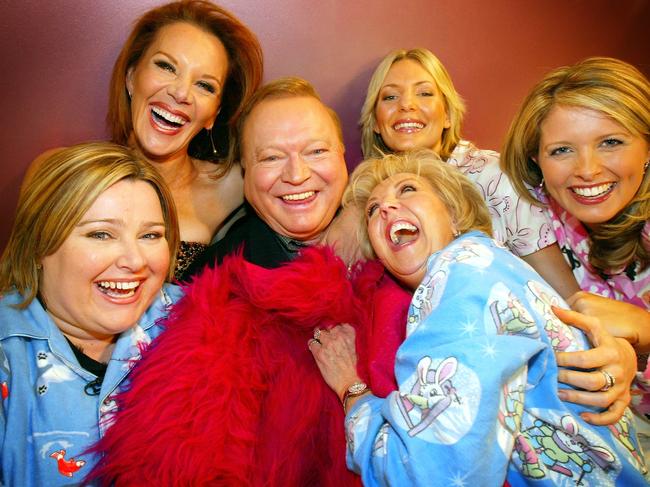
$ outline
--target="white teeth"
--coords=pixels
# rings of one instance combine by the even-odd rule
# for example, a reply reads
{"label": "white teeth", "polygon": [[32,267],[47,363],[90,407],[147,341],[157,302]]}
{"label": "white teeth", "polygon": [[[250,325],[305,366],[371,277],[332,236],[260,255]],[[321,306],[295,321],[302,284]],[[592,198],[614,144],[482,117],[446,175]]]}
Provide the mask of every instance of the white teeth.
{"label": "white teeth", "polygon": [[187,122],[185,119],[179,116],[173,114],[157,106],[152,106],[151,108],[153,112],[154,112],[159,116],[168,121],[179,125],[183,125]]}
{"label": "white teeth", "polygon": [[407,222],[401,221],[393,224],[390,229],[390,236],[392,243],[396,245],[400,243],[400,238],[396,233],[401,230],[406,230],[412,232],[417,232],[417,227]]}
{"label": "white teeth", "polygon": [[584,188],[576,187],[571,188],[573,192],[581,196],[586,197],[594,197],[599,196],[607,192],[613,187],[615,183],[609,183],[607,184],[603,184],[598,186],[588,187]]}
{"label": "white teeth", "polygon": [[286,201],[295,201],[304,200],[309,198],[315,194],[315,191],[309,191],[305,192],[296,194],[291,194],[282,196],[282,199]]}
{"label": "white teeth", "polygon": [[396,130],[407,129],[407,130],[412,129],[420,129],[424,128],[424,124],[420,122],[405,122],[401,123],[395,124],[393,128]]}
{"label": "white teeth", "polygon": [[118,282],[112,281],[102,281],[97,284],[104,289],[113,289],[126,290],[133,289],[137,288],[141,283],[138,281],[125,282],[119,281]]}

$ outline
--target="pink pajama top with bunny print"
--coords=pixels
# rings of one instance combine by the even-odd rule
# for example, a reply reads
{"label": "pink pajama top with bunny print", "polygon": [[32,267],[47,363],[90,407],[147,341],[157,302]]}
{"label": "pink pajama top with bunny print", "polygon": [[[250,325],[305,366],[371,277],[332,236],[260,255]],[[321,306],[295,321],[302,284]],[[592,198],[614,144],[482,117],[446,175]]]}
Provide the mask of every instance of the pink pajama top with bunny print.
{"label": "pink pajama top with bunny print", "polygon": [[531,204],[519,196],[507,175],[500,169],[498,153],[490,150],[480,150],[467,141],[460,141],[446,162],[456,167],[475,184],[487,205],[491,216],[495,239],[505,245],[511,252],[520,257],[531,254],[555,243],[557,239],[553,233],[549,217],[540,207]]}
{"label": "pink pajama top with bunny print", "polygon": [[612,426],[594,426],[584,422],[578,413],[592,408],[560,401],[557,391],[557,365],[553,351],[579,351],[589,346],[581,332],[564,324],[552,313],[551,304],[567,307],[560,297],[526,264],[481,232],[468,232],[428,259],[426,276],[413,294],[406,326],[406,337],[396,353],[395,374],[399,388],[383,399],[369,393],[355,401],[345,420],[348,467],[361,474],[364,485],[451,486],[502,485],[505,479],[511,486],[530,485],[548,486],[565,485],[632,486],[647,485],[645,461],[640,452],[630,410]]}

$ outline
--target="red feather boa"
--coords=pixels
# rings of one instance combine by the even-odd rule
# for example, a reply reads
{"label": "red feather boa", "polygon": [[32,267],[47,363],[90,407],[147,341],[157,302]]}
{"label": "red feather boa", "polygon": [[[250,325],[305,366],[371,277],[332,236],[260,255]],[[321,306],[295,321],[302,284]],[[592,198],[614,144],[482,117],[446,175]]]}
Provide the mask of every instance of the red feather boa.
{"label": "red feather boa", "polygon": [[182,486],[195,485],[335,486],[360,485],[359,478],[345,468],[344,414],[337,397],[324,382],[306,345],[316,326],[327,327],[346,321],[357,326],[360,375],[368,380],[375,394],[384,396],[395,388],[393,366],[396,349],[403,340],[409,295],[384,275],[383,267],[373,262],[359,267],[352,282],[347,279],[345,265],[327,249],[308,249],[296,260],[278,269],[265,269],[245,262],[240,255],[229,258],[216,270],[207,270],[185,289],[187,296],[175,306],[165,331],[132,372],[132,389],[120,395],[117,420],[94,450],[105,455],[90,476],[105,484]]}

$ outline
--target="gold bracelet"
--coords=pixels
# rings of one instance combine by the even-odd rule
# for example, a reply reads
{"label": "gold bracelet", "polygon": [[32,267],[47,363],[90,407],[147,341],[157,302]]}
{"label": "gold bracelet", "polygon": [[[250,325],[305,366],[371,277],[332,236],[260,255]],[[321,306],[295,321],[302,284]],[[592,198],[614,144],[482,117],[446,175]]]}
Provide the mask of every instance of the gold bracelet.
{"label": "gold bracelet", "polygon": [[341,399],[342,404],[345,412],[347,415],[347,406],[346,408],[347,400],[351,397],[356,397],[364,394],[371,391],[370,390],[365,382],[355,382],[346,388]]}

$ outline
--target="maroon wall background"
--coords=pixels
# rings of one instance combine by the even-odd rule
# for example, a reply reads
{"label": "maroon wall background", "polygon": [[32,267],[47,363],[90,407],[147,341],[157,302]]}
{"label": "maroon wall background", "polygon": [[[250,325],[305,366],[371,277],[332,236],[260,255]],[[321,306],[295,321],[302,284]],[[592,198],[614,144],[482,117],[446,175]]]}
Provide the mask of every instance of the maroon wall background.
{"label": "maroon wall background", "polygon": [[[264,49],[267,81],[282,75],[299,75],[313,82],[327,103],[339,112],[344,126],[349,166],[353,167],[360,159],[357,119],[369,77],[376,63],[390,50],[400,47],[427,46],[444,62],[469,107],[463,134],[481,147],[498,149],[512,114],[532,84],[552,68],[598,54],[618,57],[638,66],[648,76],[650,72],[650,0],[318,0],[221,0],[221,4],[234,12],[257,33]],[[45,149],[105,137],[106,94],[111,67],[135,17],[162,0],[3,0],[0,4],[0,96],[4,124],[0,133],[0,195],[4,195],[0,211],[0,249],[5,245],[13,218],[20,182],[30,161]]]}

